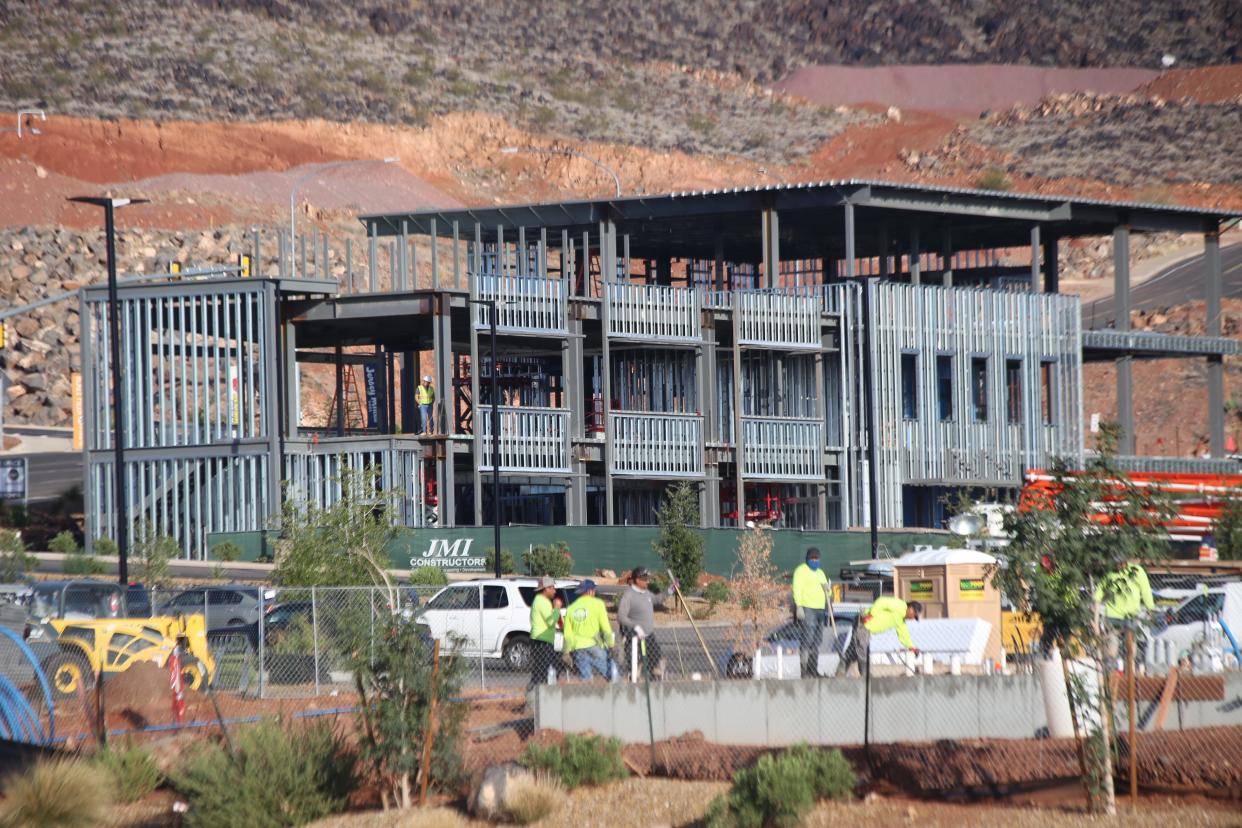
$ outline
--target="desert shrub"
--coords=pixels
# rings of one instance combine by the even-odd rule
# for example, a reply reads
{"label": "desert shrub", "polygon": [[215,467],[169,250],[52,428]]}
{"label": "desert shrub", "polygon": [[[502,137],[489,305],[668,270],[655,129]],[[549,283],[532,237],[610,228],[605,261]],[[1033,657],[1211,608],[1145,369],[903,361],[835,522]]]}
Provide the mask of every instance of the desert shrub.
{"label": "desert shrub", "polygon": [[129,554],[130,560],[134,562],[138,578],[150,589],[157,589],[168,586],[170,582],[169,562],[180,554],[180,546],[174,538],[156,532],[149,526],[140,526],[137,532]]}
{"label": "desert shrub", "polygon": [[48,551],[68,555],[80,553],[80,548],[72,532],[65,530],[57,534],[48,544]]}
{"label": "desert shrub", "polygon": [[268,828],[301,825],[344,810],[357,781],[355,774],[356,757],[347,740],[329,724],[321,722],[302,728],[268,719],[237,732],[234,756],[219,744],[204,747],[172,775],[173,786],[186,797],[190,806],[185,825],[200,828],[229,828],[240,825]]}
{"label": "desert shrub", "polygon": [[599,785],[628,776],[628,771],[622,759],[620,741],[614,737],[607,738],[594,735],[567,734],[562,743],[545,747],[534,744],[528,744],[520,759],[521,763],[533,771],[546,774],[558,780],[569,790],[585,785]]}
{"label": "desert shrub", "polygon": [[522,554],[524,567],[529,575],[539,576],[564,577],[569,575],[572,571],[574,562],[567,544],[563,542],[557,542],[547,545],[535,545]]}
{"label": "desert shrub", "polygon": [[[438,672],[434,668],[433,651],[414,625],[389,616],[377,630],[378,637],[372,658],[363,649],[353,661],[362,723],[359,733],[362,759],[372,774],[385,806],[409,807],[420,784],[421,757],[429,725],[434,727],[428,787],[451,790],[463,778],[460,751],[461,729],[466,710],[464,704],[450,700],[460,696],[467,669],[465,661],[451,653],[440,655]],[[434,723],[431,716],[432,699],[436,700]]]}
{"label": "desert shrub", "polygon": [[730,791],[713,801],[704,820],[710,828],[761,828],[768,825],[785,826],[800,825],[819,799],[847,799],[852,795],[856,781],[852,768],[838,749],[827,750],[797,745],[779,753],[764,755],[752,766],[734,774]]}
{"label": "desert shrub", "polygon": [[42,759],[25,772],[8,777],[2,785],[3,802],[0,806],[0,824],[14,828],[79,828],[88,828],[102,823],[111,801],[108,775],[102,769],[83,761],[70,759],[54,760]]}
{"label": "desert shrub", "polygon": [[976,179],[975,186],[979,189],[987,190],[1004,191],[1011,189],[1012,185],[1007,176],[1005,170],[995,166],[991,166],[983,170]]}
{"label": "desert shrub", "polygon": [[[502,548],[501,553],[501,571],[505,574],[515,574],[518,570],[516,560],[510,550]],[[488,548],[486,555],[486,560],[485,571],[491,573],[495,573],[495,552],[494,548]]]}
{"label": "desert shrub", "polygon": [[9,582],[18,580],[34,567],[36,560],[33,556],[27,554],[24,542],[19,531],[0,529],[0,581]]}
{"label": "desert shrub", "polygon": [[713,605],[726,602],[730,600],[731,594],[730,590],[726,582],[720,581],[713,581],[706,586],[703,591],[703,597]]}
{"label": "desert shrub", "polygon": [[106,771],[112,780],[112,788],[118,801],[125,803],[138,801],[155,790],[163,782],[163,776],[150,753],[144,748],[128,743],[123,747],[109,746],[93,756],[95,764]]}
{"label": "desert shrub", "polygon": [[506,795],[506,805],[509,815],[513,822],[522,825],[534,824],[559,811],[565,803],[566,793],[563,787],[555,780],[542,775],[517,778],[509,788]]}
{"label": "desert shrub", "polygon": [[116,556],[120,553],[117,543],[113,539],[105,537],[96,538],[93,544],[93,550],[94,554],[104,556]]}
{"label": "desert shrub", "polygon": [[276,654],[303,655],[312,655],[315,651],[314,629],[311,618],[307,614],[303,613],[296,616],[282,629],[267,634],[266,651]]}
{"label": "desert shrub", "polygon": [[93,556],[82,552],[77,552],[66,557],[63,562],[63,570],[67,575],[84,576],[99,575],[105,573],[105,566]]}
{"label": "desert shrub", "polygon": [[241,559],[242,555],[242,550],[237,544],[230,541],[226,541],[214,546],[211,550],[212,557],[216,560],[223,562],[233,562]]}
{"label": "desert shrub", "polygon": [[443,569],[439,567],[429,566],[414,569],[410,574],[410,582],[413,585],[426,586],[446,586],[449,582],[447,576]]}

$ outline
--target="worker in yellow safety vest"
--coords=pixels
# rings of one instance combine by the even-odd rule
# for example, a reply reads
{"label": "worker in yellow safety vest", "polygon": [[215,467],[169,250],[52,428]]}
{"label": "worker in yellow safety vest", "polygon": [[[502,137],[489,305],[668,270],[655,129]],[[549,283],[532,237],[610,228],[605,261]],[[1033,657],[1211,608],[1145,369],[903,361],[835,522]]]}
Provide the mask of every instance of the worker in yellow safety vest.
{"label": "worker in yellow safety vest", "polygon": [[870,637],[895,628],[899,642],[916,656],[921,652],[914,644],[906,624],[907,620],[917,620],[923,609],[918,601],[907,602],[892,596],[881,596],[875,600],[865,613],[856,620],[850,643],[837,668],[836,675],[844,676],[853,665],[858,665],[860,673],[870,657]]}
{"label": "worker in yellow safety vest", "polygon": [[566,610],[564,634],[565,651],[572,654],[574,665],[581,679],[589,681],[596,672],[607,680],[613,679],[610,659],[608,653],[615,645],[615,637],[607,615],[607,609],[603,601],[596,596],[596,583],[590,579],[584,579],[576,591],[577,597]]}
{"label": "worker in yellow safety vest", "polygon": [[547,680],[549,669],[555,662],[555,641],[560,611],[552,604],[556,591],[554,578],[543,576],[538,580],[537,591],[532,601],[530,614],[531,670],[530,688]]}
{"label": "worker in yellow safety vest", "polygon": [[422,433],[429,434],[435,433],[434,415],[435,391],[432,377],[428,375],[423,377],[421,384],[416,387],[415,392],[416,401],[419,408]]}
{"label": "worker in yellow safety vest", "polygon": [[792,581],[792,598],[795,621],[799,627],[799,643],[802,667],[801,674],[803,678],[818,677],[818,659],[823,627],[826,623],[827,591],[830,587],[829,579],[821,568],[821,552],[813,547],[806,551],[805,562],[794,570]]}

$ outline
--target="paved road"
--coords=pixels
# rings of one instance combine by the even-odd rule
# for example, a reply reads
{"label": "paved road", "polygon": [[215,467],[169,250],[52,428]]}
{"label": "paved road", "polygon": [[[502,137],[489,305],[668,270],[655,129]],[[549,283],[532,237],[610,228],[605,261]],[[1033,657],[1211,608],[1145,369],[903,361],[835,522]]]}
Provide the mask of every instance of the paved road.
{"label": "paved road", "polygon": [[[1205,298],[1205,268],[1202,254],[1164,269],[1150,279],[1131,288],[1131,306],[1133,310],[1157,310]],[[1222,295],[1228,298],[1242,298],[1242,244],[1235,244],[1221,249],[1222,269]],[[1100,329],[1111,327],[1113,320],[1113,299],[1111,295],[1083,305],[1082,311],[1084,329]]]}
{"label": "paved road", "polygon": [[82,484],[82,457],[80,452],[42,452],[27,454],[16,451],[4,454],[5,458],[24,457],[27,463],[27,478],[28,500],[33,501],[55,499]]}

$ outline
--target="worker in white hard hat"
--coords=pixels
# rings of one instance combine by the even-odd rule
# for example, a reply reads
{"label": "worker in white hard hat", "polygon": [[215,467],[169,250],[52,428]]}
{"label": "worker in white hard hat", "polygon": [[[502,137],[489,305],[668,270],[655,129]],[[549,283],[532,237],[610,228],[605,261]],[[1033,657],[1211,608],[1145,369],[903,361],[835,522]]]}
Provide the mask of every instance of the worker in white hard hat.
{"label": "worker in white hard hat", "polygon": [[433,378],[429,375],[422,377],[422,383],[417,386],[415,394],[420,413],[421,431],[425,434],[435,434],[434,416],[435,390],[433,384]]}

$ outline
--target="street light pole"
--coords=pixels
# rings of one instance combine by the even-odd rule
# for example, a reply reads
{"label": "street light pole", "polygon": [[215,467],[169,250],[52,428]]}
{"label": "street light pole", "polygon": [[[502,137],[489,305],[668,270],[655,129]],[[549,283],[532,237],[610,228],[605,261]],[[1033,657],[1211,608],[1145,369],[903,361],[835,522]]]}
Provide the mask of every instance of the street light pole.
{"label": "street light pole", "polygon": [[125,408],[124,389],[121,378],[120,320],[117,284],[114,213],[116,209],[131,204],[147,203],[147,199],[131,199],[81,196],[69,198],[71,202],[103,206],[105,213],[106,255],[108,284],[109,350],[111,366],[114,464],[114,502],[118,555],[118,580],[123,585],[128,584],[128,506],[125,487],[124,452],[125,439],[123,413]]}
{"label": "street light pole", "polygon": [[295,180],[290,190],[289,203],[290,229],[289,246],[290,262],[290,272],[293,278],[297,278],[296,262],[297,258],[295,250],[296,242],[296,195],[299,188],[311,178],[348,166],[377,163],[388,164],[396,163],[399,159],[395,157],[386,157],[382,159],[355,159],[333,162],[308,171]]}
{"label": "street light pole", "polygon": [[[489,315],[491,370],[491,403],[490,407],[492,440],[492,481],[495,578],[503,577],[501,557],[500,466],[499,432],[500,428],[498,370],[497,319],[497,301],[493,298],[486,299],[471,299],[467,301],[488,308]],[[476,366],[471,370],[478,370]]]}
{"label": "street light pole", "polygon": [[500,149],[503,154],[514,154],[520,152],[525,152],[554,155],[559,155],[577,158],[587,161],[606,173],[612,178],[615,188],[615,196],[619,199],[622,195],[622,188],[619,176],[613,169],[600,161],[570,148],[547,148],[531,146],[507,146]]}

